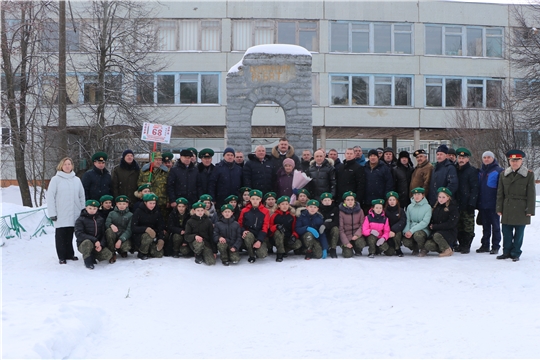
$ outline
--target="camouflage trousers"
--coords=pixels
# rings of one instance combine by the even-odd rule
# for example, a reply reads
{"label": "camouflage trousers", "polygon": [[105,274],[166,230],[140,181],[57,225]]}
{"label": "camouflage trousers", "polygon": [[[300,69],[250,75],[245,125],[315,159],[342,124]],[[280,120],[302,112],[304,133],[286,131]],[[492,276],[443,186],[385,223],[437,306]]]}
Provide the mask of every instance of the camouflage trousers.
{"label": "camouflage trousers", "polygon": [[436,232],[435,234],[434,232],[432,239],[427,240],[425,243],[425,250],[435,252],[441,253],[443,252],[450,247],[450,246],[446,240],[441,234]]}
{"label": "camouflage trousers", "polygon": [[121,243],[121,245],[119,249],[116,249],[115,245],[121,235],[118,232],[116,233],[111,229],[110,228],[106,230],[105,235],[106,240],[107,244],[107,248],[114,254],[116,250],[120,253],[127,253],[131,248],[131,240],[129,239]]}
{"label": "camouflage trousers", "polygon": [[196,255],[202,255],[204,263],[208,265],[215,265],[216,261],[214,254],[210,245],[205,242],[204,240],[200,242],[199,242],[195,240],[189,245],[195,254]]}
{"label": "camouflage trousers", "polygon": [[99,252],[95,250],[95,246],[93,242],[87,239],[81,242],[82,243],[78,246],[78,250],[82,255],[84,260],[85,259],[91,256],[95,259],[99,261],[107,261],[112,258],[113,254],[109,249],[102,244],[102,248]]}
{"label": "camouflage trousers", "polygon": [[306,249],[306,251],[311,251],[312,253],[312,258],[319,259],[321,259],[323,250],[321,245],[319,241],[315,238],[313,234],[309,232],[306,232],[302,237],[302,241]]}
{"label": "camouflage trousers", "polygon": [[416,251],[421,250],[425,248],[425,244],[428,236],[427,235],[423,230],[419,230],[415,232],[411,238],[407,238],[403,235],[402,240],[403,245],[413,251]]}
{"label": "camouflage trousers", "polygon": [[325,232],[328,240],[329,245],[329,249],[335,249],[337,246],[339,239],[339,226],[335,226]]}
{"label": "camouflage trousers", "polygon": [[475,216],[473,212],[472,214],[465,210],[459,211],[459,219],[457,227],[458,231],[458,235],[457,237],[460,245],[464,248],[470,248],[475,235],[474,230],[475,225],[474,216]]}
{"label": "camouflage trousers", "polygon": [[273,240],[277,249],[277,253],[279,254],[283,254],[287,253],[292,250],[296,250],[301,248],[302,247],[302,243],[300,239],[296,239],[293,243],[289,242],[289,239],[285,239],[285,238],[284,234],[280,231],[279,230],[275,232],[273,236]]}
{"label": "camouflage trousers", "polygon": [[370,235],[367,237],[367,241],[369,254],[375,254],[377,250],[378,250],[386,255],[389,256],[393,255],[395,252],[395,248],[389,246],[388,241],[385,241],[382,245],[378,246],[376,244],[379,239],[375,236],[374,235]]}
{"label": "camouflage trousers", "polygon": [[159,258],[163,257],[164,252],[164,248],[160,249],[162,250],[160,251],[157,250],[157,243],[155,243],[153,238],[152,238],[149,234],[145,233],[141,236],[141,243],[139,247],[139,251],[143,254],[148,255],[151,257]]}
{"label": "camouflage trousers", "polygon": [[239,262],[241,258],[238,249],[237,249],[233,252],[230,251],[230,245],[226,243],[222,243],[218,242],[217,245],[218,250],[222,261],[230,261],[234,263],[235,263]]}
{"label": "camouflage trousers", "polygon": [[353,257],[354,253],[359,254],[361,254],[363,249],[367,246],[367,244],[364,238],[365,237],[360,236],[357,240],[351,240],[350,243],[353,247],[351,248],[345,247],[347,246],[342,245],[342,256],[345,258],[349,258]]}
{"label": "camouflage trousers", "polygon": [[176,234],[172,234],[170,241],[172,241],[173,254],[179,254],[186,257],[193,254],[193,252],[190,247],[188,243],[184,240],[184,235]]}
{"label": "camouflage trousers", "polygon": [[252,232],[248,232],[248,233],[243,240],[245,246],[248,253],[249,257],[265,258],[268,254],[268,248],[266,240],[262,241],[261,242],[261,246],[257,249],[253,248],[253,246],[258,240]]}

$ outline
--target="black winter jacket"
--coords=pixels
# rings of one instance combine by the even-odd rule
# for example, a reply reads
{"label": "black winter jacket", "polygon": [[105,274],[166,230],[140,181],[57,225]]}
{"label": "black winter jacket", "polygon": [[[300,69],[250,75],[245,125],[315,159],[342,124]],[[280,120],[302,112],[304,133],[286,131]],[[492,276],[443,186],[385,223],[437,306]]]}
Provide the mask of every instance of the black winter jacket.
{"label": "black winter jacket", "polygon": [[406,214],[402,207],[394,206],[395,207],[387,206],[384,211],[389,221],[390,230],[395,233],[402,232],[406,225],[407,221]]}
{"label": "black winter jacket", "polygon": [[453,199],[448,206],[437,203],[433,210],[431,219],[430,224],[431,224],[432,234],[436,233],[440,233],[451,247],[453,246],[457,239],[457,226],[459,219],[459,212],[457,207]]}
{"label": "black winter jacket", "polygon": [[324,159],[321,166],[317,166],[314,159],[311,161],[310,166],[306,174],[313,179],[308,183],[307,187],[312,199],[316,199],[319,200],[321,194],[325,192],[330,192],[334,197],[336,194],[336,183],[335,170],[333,166],[333,160],[329,159]]}
{"label": "black winter jacket", "polygon": [[431,206],[434,206],[437,201],[438,196],[437,189],[440,187],[446,187],[455,195],[458,188],[458,182],[457,171],[455,165],[448,159],[436,164],[433,170],[430,182],[430,187],[428,196],[428,200]]}
{"label": "black winter jacket", "polygon": [[336,200],[340,201],[344,193],[348,191],[353,191],[357,195],[356,199],[361,203],[364,196],[366,183],[365,168],[361,166],[354,159],[350,161],[345,160],[342,164],[336,171]]}
{"label": "black winter jacket", "polygon": [[106,168],[100,170],[93,166],[93,168],[85,172],[81,179],[85,192],[85,196],[86,200],[90,199],[99,201],[100,197],[104,195],[112,195],[111,186],[111,176],[109,172]]}
{"label": "black winter jacket", "polygon": [[243,173],[243,186],[249,187],[252,189],[256,189],[262,191],[263,195],[272,190],[274,182],[275,174],[273,166],[272,158],[270,155],[266,155],[262,162],[253,154],[248,154],[248,160],[242,169]]}
{"label": "black winter jacket", "polygon": [[410,187],[411,179],[414,168],[411,163],[407,163],[407,167],[399,162],[396,166],[393,171],[394,177],[394,190],[398,193],[400,205],[404,208],[409,205],[410,201]]}
{"label": "black winter jacket", "polygon": [[186,198],[190,204],[196,203],[202,194],[202,186],[199,180],[199,174],[198,170],[192,162],[186,167],[181,161],[177,161],[176,165],[170,170],[167,181],[167,194],[169,198],[169,201],[174,202],[177,198],[182,197]]}
{"label": "black winter jacket", "polygon": [[457,169],[458,181],[458,188],[454,198],[457,200],[458,207],[460,211],[466,210],[468,206],[474,208],[475,208],[477,203],[479,190],[478,169],[470,165],[470,163],[468,163],[463,166]]}
{"label": "black winter jacket", "polygon": [[207,168],[201,163],[197,163],[197,167],[199,174],[199,181],[201,189],[199,190],[201,191],[200,195],[205,194],[209,194],[209,181],[210,177],[214,170],[214,164],[210,164]]}
{"label": "black winter jacket", "polygon": [[363,202],[364,205],[371,205],[371,201],[377,199],[386,199],[386,193],[393,190],[393,178],[389,168],[383,161],[379,161],[375,168],[371,169],[369,161],[364,165],[366,180],[366,184]]}
{"label": "black winter jacket", "polygon": [[195,240],[195,236],[201,236],[205,245],[211,248],[214,254],[218,253],[217,252],[217,248],[215,243],[213,240],[213,226],[212,222],[206,214],[201,217],[192,214],[190,219],[187,221],[184,240],[192,244]]}
{"label": "black winter jacket", "polygon": [[242,187],[242,168],[235,163],[236,162],[229,163],[223,160],[215,166],[209,179],[208,192],[216,203],[218,209],[224,204],[224,200],[230,195],[237,194],[240,187]]}
{"label": "black winter jacket", "polygon": [[176,234],[181,235],[181,232],[185,230],[186,224],[190,217],[189,209],[187,209],[182,216],[176,207],[169,214],[167,225],[167,231],[171,234]]}
{"label": "black winter jacket", "polygon": [[76,221],[74,227],[74,234],[75,232],[77,247],[85,240],[90,240],[94,245],[96,241],[100,241],[100,243],[104,248],[106,245],[103,240],[104,239],[105,225],[104,227],[105,222],[103,218],[97,214],[91,215],[84,209],[80,212],[80,216]]}
{"label": "black winter jacket", "polygon": [[238,251],[243,243],[242,236],[242,230],[239,224],[235,221],[233,217],[226,219],[222,216],[215,225],[214,229],[213,238],[216,245],[219,241],[220,236],[221,237],[225,238],[229,247],[234,248]]}
{"label": "black winter jacket", "polygon": [[333,227],[339,227],[339,209],[337,205],[333,203],[334,204],[328,205],[323,205],[321,204],[319,208],[319,212],[323,215],[325,228],[325,232],[328,236],[330,231]]}
{"label": "black winter jacket", "polygon": [[137,201],[137,199],[134,193],[138,188],[138,181],[139,173],[140,169],[138,164],[135,160],[130,164],[126,163],[124,159],[121,159],[120,165],[116,166],[112,171],[111,178],[111,187],[112,195],[116,198],[117,196],[124,195],[128,196],[130,200],[130,205]]}
{"label": "black winter jacket", "polygon": [[133,240],[137,247],[140,246],[141,238],[144,233],[145,233],[147,228],[153,229],[156,233],[156,238],[164,240],[164,221],[157,205],[155,206],[153,210],[149,210],[144,202],[134,213],[132,218],[132,222],[131,224],[132,228]]}

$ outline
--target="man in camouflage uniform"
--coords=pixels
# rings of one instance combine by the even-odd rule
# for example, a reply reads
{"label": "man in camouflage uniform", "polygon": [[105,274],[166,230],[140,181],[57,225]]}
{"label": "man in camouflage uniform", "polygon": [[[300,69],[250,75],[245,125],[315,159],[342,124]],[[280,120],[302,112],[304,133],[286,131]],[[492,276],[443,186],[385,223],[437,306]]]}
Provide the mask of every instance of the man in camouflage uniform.
{"label": "man in camouflage uniform", "polygon": [[167,194],[166,188],[167,184],[168,168],[162,165],[163,160],[161,152],[153,152],[153,162],[143,166],[139,175],[138,184],[139,186],[145,183],[149,183],[153,192],[158,198],[158,204],[157,204],[164,219],[168,219]]}

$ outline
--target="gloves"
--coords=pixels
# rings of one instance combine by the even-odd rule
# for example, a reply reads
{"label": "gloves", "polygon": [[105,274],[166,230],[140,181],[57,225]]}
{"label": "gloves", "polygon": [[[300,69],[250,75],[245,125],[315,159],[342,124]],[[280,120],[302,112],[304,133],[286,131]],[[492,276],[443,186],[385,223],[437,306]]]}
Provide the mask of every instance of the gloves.
{"label": "gloves", "polygon": [[277,224],[276,226],[277,230],[278,230],[282,233],[284,233],[284,228],[282,224]]}
{"label": "gloves", "polygon": [[319,233],[323,233],[325,231],[326,227],[324,224],[320,226],[319,229]]}
{"label": "gloves", "polygon": [[290,237],[288,241],[289,246],[290,245],[294,245],[297,240],[296,235],[295,237],[294,235]]}
{"label": "gloves", "polygon": [[376,230],[371,230],[370,234],[375,236],[377,237],[379,236],[379,232]]}
{"label": "gloves", "polygon": [[381,246],[385,241],[385,240],[384,238],[380,238],[376,243],[377,246]]}
{"label": "gloves", "polygon": [[164,240],[160,239],[157,242],[157,247],[156,245],[157,251],[161,251],[163,249],[164,245]]}
{"label": "gloves", "polygon": [[332,219],[326,219],[325,222],[326,223],[332,222]]}
{"label": "gloves", "polygon": [[311,233],[315,238],[319,238],[319,232],[315,229],[311,227],[307,227],[307,231]]}
{"label": "gloves", "polygon": [[469,214],[474,214],[475,208],[475,207],[471,205],[467,205],[466,210]]}
{"label": "gloves", "polygon": [[298,196],[298,193],[299,189],[294,189],[292,190],[294,195]]}
{"label": "gloves", "polygon": [[156,233],[152,228],[148,227],[145,231],[152,239],[156,238]]}
{"label": "gloves", "polygon": [[322,252],[322,259],[326,259],[327,257],[327,251],[325,248]]}
{"label": "gloves", "polygon": [[53,221],[57,221],[57,216],[54,216],[50,217],[50,220]]}

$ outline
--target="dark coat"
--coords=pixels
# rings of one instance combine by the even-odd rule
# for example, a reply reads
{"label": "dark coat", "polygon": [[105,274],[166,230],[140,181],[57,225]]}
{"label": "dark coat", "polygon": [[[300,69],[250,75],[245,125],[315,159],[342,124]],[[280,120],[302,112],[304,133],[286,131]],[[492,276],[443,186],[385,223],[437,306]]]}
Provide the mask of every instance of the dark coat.
{"label": "dark coat", "polygon": [[338,158],[332,161],[334,161],[334,167],[336,170],[337,172],[337,169],[343,165],[343,162]]}
{"label": "dark coat", "polygon": [[174,202],[177,198],[182,197],[186,198],[189,202],[191,204],[195,203],[203,193],[202,192],[201,182],[199,180],[199,174],[198,170],[192,162],[186,167],[181,161],[177,161],[176,165],[170,170],[167,182],[167,194],[169,198],[169,201]]}
{"label": "dark coat", "polygon": [[278,169],[282,167],[283,161],[283,160],[287,158],[291,158],[294,161],[295,165],[294,169],[301,169],[301,164],[300,159],[295,153],[294,147],[290,145],[289,146],[287,153],[285,155],[281,155],[279,151],[278,152],[278,147],[277,145],[272,149],[271,153],[274,170],[276,173]]}
{"label": "dark coat", "polygon": [[208,186],[208,192],[216,203],[218,209],[224,204],[224,200],[230,195],[238,194],[238,189],[242,187],[242,168],[234,162],[229,163],[222,159],[214,168],[210,176]]}
{"label": "dark coat", "polygon": [[307,187],[312,199],[319,199],[320,195],[325,192],[330,192],[334,197],[336,194],[336,185],[335,170],[333,166],[333,160],[329,159],[324,159],[321,166],[317,166],[314,159],[311,161],[310,166],[306,174],[313,179],[308,183]]}
{"label": "dark coat", "polygon": [[111,178],[111,188],[112,194],[115,198],[118,196],[123,195],[128,196],[131,204],[132,204],[138,200],[134,194],[134,193],[138,188],[139,167],[138,163],[134,159],[131,164],[126,163],[124,159],[121,158],[120,165],[116,166],[112,171]]}
{"label": "dark coat", "polygon": [[75,223],[74,228],[74,234],[75,232],[77,247],[85,240],[89,240],[95,244],[98,240],[103,247],[107,246],[104,241],[105,223],[104,219],[97,214],[91,215],[84,208],[80,214]]}
{"label": "dark coat", "polygon": [[509,167],[500,174],[498,187],[496,211],[502,214],[501,223],[508,225],[526,225],[530,224],[531,216],[527,216],[527,214],[535,215],[536,195],[534,173],[530,171],[523,165],[516,173]]}
{"label": "dark coat", "polygon": [[[307,228],[310,227],[318,231],[320,227],[324,223],[324,219],[322,215],[318,212],[312,215],[310,215],[307,209],[302,211],[301,215],[297,219],[295,229],[298,234],[302,236],[308,231]],[[328,243],[327,238],[325,233],[320,233],[318,239],[324,251],[328,249]]]}
{"label": "dark coat", "polygon": [[406,214],[402,207],[394,206],[395,207],[387,206],[384,211],[386,215],[389,220],[390,230],[395,233],[402,232],[406,225],[407,221]]}
{"label": "dark coat", "polygon": [[348,191],[353,191],[357,195],[356,199],[361,203],[364,196],[365,188],[366,184],[365,169],[362,165],[361,167],[354,159],[350,161],[345,160],[342,164],[336,171],[336,200],[341,200],[344,193]]}
{"label": "dark coat", "polygon": [[146,205],[143,204],[135,211],[132,217],[132,221],[131,225],[133,237],[133,241],[137,248],[140,246],[141,240],[142,235],[145,233],[147,228],[153,229],[156,233],[156,238],[164,240],[164,232],[165,224],[158,206],[155,206],[153,210],[149,210]]}
{"label": "dark coat", "polygon": [[495,210],[496,206],[497,198],[497,191],[499,178],[500,174],[503,170],[499,165],[496,159],[492,163],[487,166],[483,164],[478,173],[479,183],[479,188],[477,204],[477,209],[490,209]]}
{"label": "dark coat", "polygon": [[310,164],[313,159],[313,157],[311,160],[307,161],[301,160],[300,167],[299,171],[300,170],[305,173],[309,170]]}
{"label": "dark coat", "polygon": [[111,176],[109,172],[106,168],[100,170],[93,166],[93,168],[85,172],[81,179],[85,192],[85,196],[86,200],[92,199],[93,200],[99,200],[104,195],[112,195],[111,186]]}
{"label": "dark coat", "polygon": [[459,213],[458,208],[453,200],[451,200],[449,206],[442,205],[437,202],[437,204],[434,208],[432,213],[430,222],[431,226],[432,234],[438,233],[442,235],[450,246],[453,246],[457,240],[457,226],[459,219]]}
{"label": "dark coat", "polygon": [[239,220],[238,221],[242,229],[252,232],[259,241],[263,241],[267,235],[269,231],[270,219],[269,211],[261,204],[256,208],[252,207],[250,202],[246,207],[242,209]]}
{"label": "dark coat", "polygon": [[107,210],[102,208],[101,207],[98,211],[98,215],[102,217],[104,220],[105,221],[110,213],[114,210],[114,207],[111,207],[111,208]]}
{"label": "dark coat", "polygon": [[286,173],[284,168],[282,167],[277,170],[274,188],[278,198],[282,196],[292,196],[293,192],[292,184],[294,171],[289,174]]}
{"label": "dark coat", "polygon": [[201,163],[196,164],[199,173],[199,177],[200,189],[201,192],[200,195],[205,194],[209,194],[209,181],[210,177],[214,170],[214,164],[210,164],[207,168]]}
{"label": "dark coat", "polygon": [[286,212],[284,212],[279,209],[277,209],[271,217],[270,220],[270,233],[273,235],[277,230],[277,225],[283,225],[284,237],[287,239],[294,235],[295,237],[299,238],[299,235],[295,232],[296,221],[296,217],[292,214],[290,210]]}
{"label": "dark coat", "polygon": [[181,232],[185,230],[187,222],[190,217],[190,212],[188,208],[182,216],[176,207],[169,213],[166,230],[171,234],[176,234],[181,235]]}
{"label": "dark coat", "polygon": [[445,161],[436,164],[433,169],[432,175],[430,181],[430,187],[428,196],[428,200],[431,206],[434,206],[437,201],[438,195],[437,189],[440,187],[445,187],[449,189],[453,193],[451,194],[456,194],[458,187],[458,182],[457,171],[455,166],[452,162],[448,160],[443,160]]}
{"label": "dark coat", "polygon": [[263,195],[271,191],[274,183],[274,173],[272,157],[266,154],[262,162],[253,154],[248,154],[248,160],[242,169],[243,171],[243,186],[249,187],[252,189],[256,189],[262,191]]}
{"label": "dark coat", "polygon": [[466,210],[468,207],[473,209],[476,207],[478,195],[479,188],[478,175],[478,170],[474,167],[468,163],[463,166],[457,169],[458,181],[458,187],[455,198],[456,198],[459,210],[462,211]]}
{"label": "dark coat", "polygon": [[334,227],[339,227],[339,210],[338,206],[334,203],[330,205],[326,205],[320,204],[319,211],[323,217],[325,221],[324,226],[325,224],[325,232],[328,236],[330,230]]}
{"label": "dark coat", "polygon": [[219,238],[222,237],[226,239],[227,243],[230,248],[240,249],[243,243],[242,236],[242,230],[239,224],[235,221],[233,217],[226,219],[222,216],[215,225],[213,235],[214,242],[217,244],[219,242]]}
{"label": "dark coat", "polygon": [[406,166],[400,163],[399,161],[393,171],[394,175],[394,190],[398,193],[400,205],[405,208],[410,202],[410,187],[412,175],[414,168],[410,162]]}
{"label": "dark coat", "polygon": [[212,249],[213,253],[217,255],[217,247],[213,239],[213,230],[214,228],[212,222],[206,214],[201,217],[192,214],[190,219],[186,222],[186,228],[184,238],[186,242],[191,243],[195,242],[195,236],[201,236],[205,245]]}
{"label": "dark coat", "polygon": [[380,161],[372,170],[368,161],[364,167],[366,179],[366,184],[363,203],[371,206],[371,201],[377,199],[386,199],[386,193],[393,190],[393,178],[389,168],[383,161]]}

